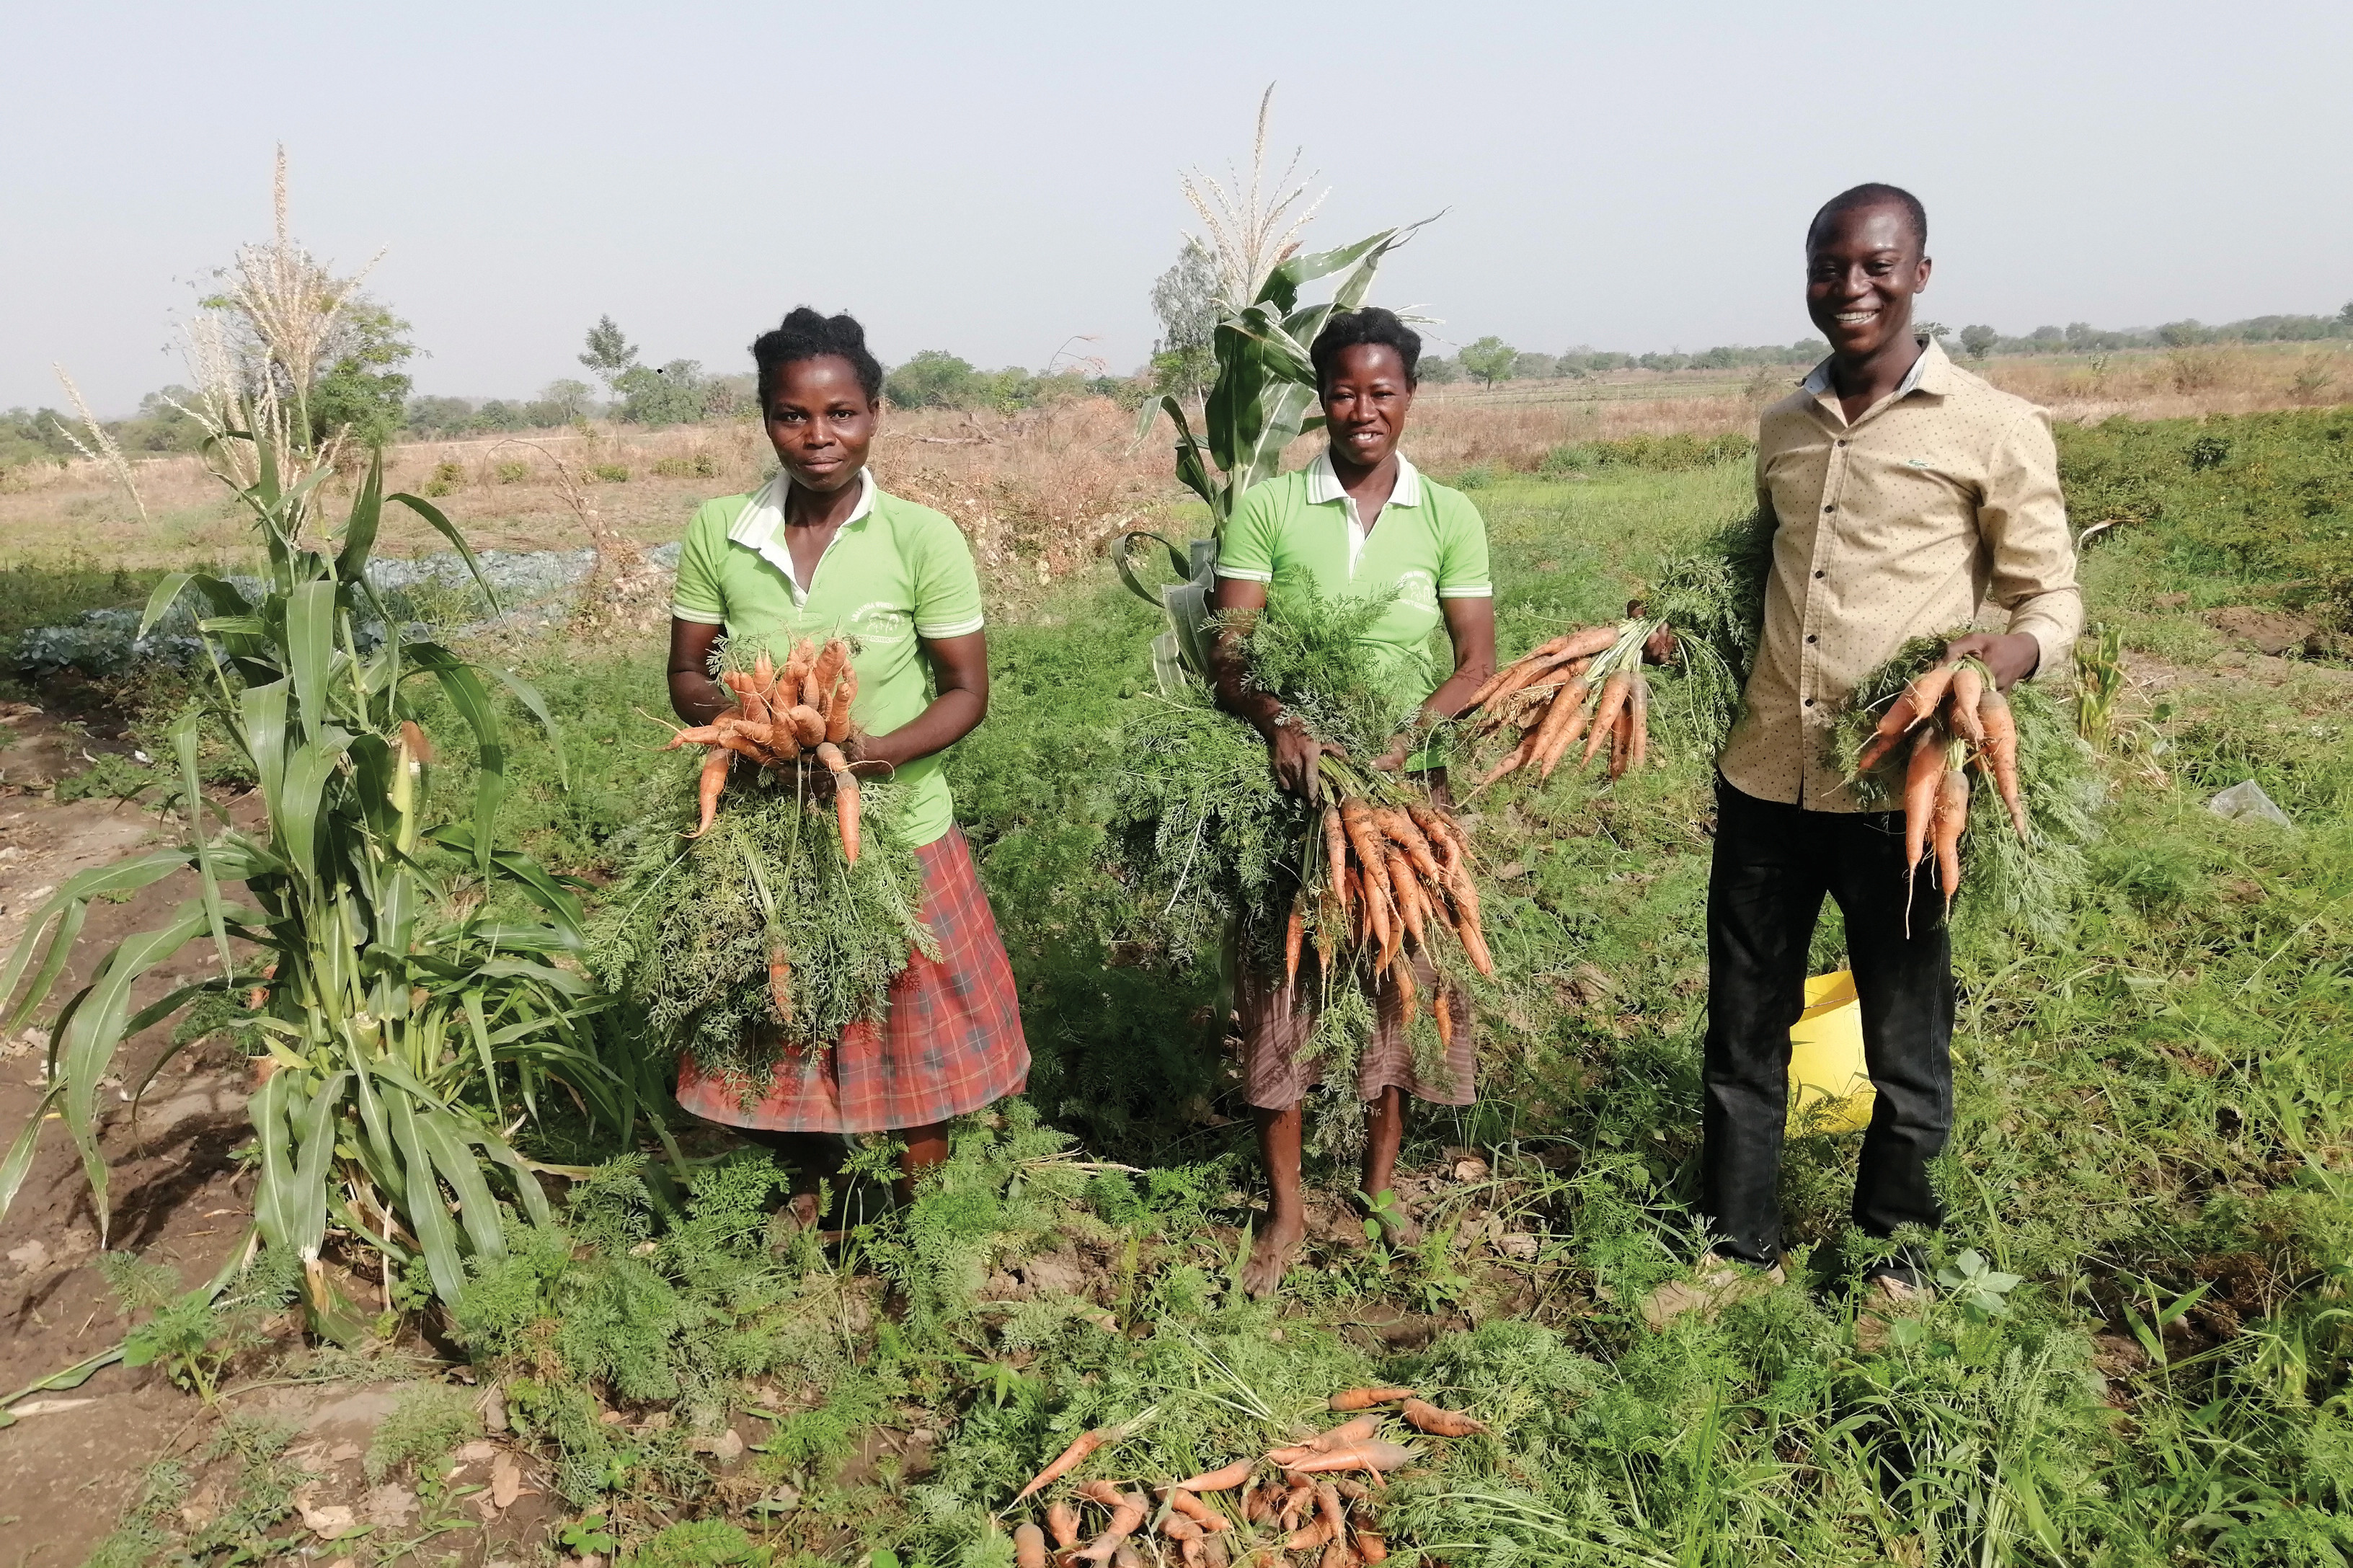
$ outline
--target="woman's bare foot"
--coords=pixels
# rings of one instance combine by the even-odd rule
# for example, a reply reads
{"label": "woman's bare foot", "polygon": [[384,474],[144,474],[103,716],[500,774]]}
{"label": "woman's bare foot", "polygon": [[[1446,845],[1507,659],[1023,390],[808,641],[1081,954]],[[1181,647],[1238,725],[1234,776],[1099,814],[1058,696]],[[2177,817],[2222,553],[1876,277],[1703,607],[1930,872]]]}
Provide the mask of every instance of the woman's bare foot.
{"label": "woman's bare foot", "polygon": [[1281,1217],[1270,1217],[1265,1228],[1254,1234],[1250,1253],[1242,1271],[1242,1289],[1251,1300],[1262,1300],[1276,1293],[1305,1236],[1304,1215],[1294,1214]]}

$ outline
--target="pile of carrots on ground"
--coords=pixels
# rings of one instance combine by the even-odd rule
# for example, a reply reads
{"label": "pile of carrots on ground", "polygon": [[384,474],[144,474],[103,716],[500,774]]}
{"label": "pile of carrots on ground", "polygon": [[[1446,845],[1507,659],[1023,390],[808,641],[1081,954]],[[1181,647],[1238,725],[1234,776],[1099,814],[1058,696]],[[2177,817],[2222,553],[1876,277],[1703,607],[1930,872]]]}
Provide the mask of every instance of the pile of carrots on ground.
{"label": "pile of carrots on ground", "polygon": [[709,748],[699,785],[700,821],[694,837],[711,828],[734,758],[741,757],[762,768],[787,769],[801,766],[805,752],[830,772],[835,789],[835,808],[845,858],[854,866],[859,854],[860,800],[858,784],[840,746],[852,736],[851,710],[858,686],[848,642],[830,638],[821,647],[805,637],[779,669],[764,649],[749,670],[723,671],[720,682],[735,696],[735,702],[707,725],[679,730],[664,750],[697,743]]}
{"label": "pile of carrots on ground", "polygon": [[[1427,957],[1439,932],[1451,933],[1480,974],[1493,974],[1494,964],[1483,934],[1479,898],[1469,868],[1469,837],[1464,828],[1435,800],[1406,795],[1395,804],[1377,802],[1372,784],[1356,779],[1338,759],[1325,757],[1323,774],[1330,795],[1321,813],[1321,833],[1308,836],[1300,889],[1289,913],[1284,940],[1285,984],[1296,985],[1305,939],[1312,923],[1319,959],[1328,975],[1343,947],[1367,959],[1373,974],[1395,976],[1409,1018],[1417,1006],[1411,964],[1398,962],[1408,942]],[[1433,1004],[1441,1038],[1451,1042],[1453,1022],[1442,982]]]}
{"label": "pile of carrots on ground", "polygon": [[1895,695],[1875,725],[1856,763],[1856,777],[1870,772],[1900,754],[1905,758],[1903,792],[1907,881],[1932,853],[1947,914],[1961,879],[1959,847],[1968,812],[1971,791],[1966,768],[1973,763],[1981,774],[1989,774],[2021,842],[2031,836],[2019,786],[2017,727],[2009,705],[1984,665],[1973,658],[1942,662],[1921,673]]}
{"label": "pile of carrots on ground", "polygon": [[[1380,1436],[1388,1419],[1378,1407],[1395,1405],[1405,1422],[1425,1435],[1460,1437],[1486,1430],[1482,1422],[1428,1404],[1406,1388],[1362,1388],[1334,1394],[1329,1406],[1354,1418],[1307,1438],[1198,1476],[1147,1489],[1098,1480],[1083,1483],[1046,1507],[1043,1527],[1026,1521],[1014,1531],[1017,1568],[1047,1568],[1050,1534],[1054,1562],[1067,1568],[1086,1563],[1128,1568],[1145,1561],[1134,1543],[1139,1534],[1164,1538],[1186,1568],[1347,1568],[1385,1562],[1389,1552],[1365,1506],[1385,1475],[1419,1458],[1418,1451]],[[1137,1423],[1084,1433],[1021,1490],[1017,1502],[1043,1492],[1105,1445],[1120,1441]],[[1084,1507],[1090,1503],[1108,1516],[1090,1538]]]}
{"label": "pile of carrots on ground", "polygon": [[1473,740],[1512,726],[1522,732],[1518,744],[1478,781],[1482,790],[1521,768],[1535,766],[1546,781],[1580,735],[1587,741],[1578,765],[1588,765],[1607,746],[1610,779],[1642,766],[1648,749],[1649,689],[1642,670],[1645,646],[1663,629],[1659,620],[1633,618],[1617,624],[1580,629],[1546,641],[1515,662],[1496,671],[1474,694],[1463,710]]}

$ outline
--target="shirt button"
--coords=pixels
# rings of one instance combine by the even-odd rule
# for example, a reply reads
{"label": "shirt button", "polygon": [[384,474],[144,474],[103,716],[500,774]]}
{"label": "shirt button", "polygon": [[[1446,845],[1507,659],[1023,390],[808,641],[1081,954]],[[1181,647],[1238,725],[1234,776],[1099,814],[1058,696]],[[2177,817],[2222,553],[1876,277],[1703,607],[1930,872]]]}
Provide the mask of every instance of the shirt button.
{"label": "shirt button", "polygon": [[1826,513],[1831,513],[1835,511],[1835,504],[1825,504],[1822,510]]}
{"label": "shirt button", "polygon": [[1826,572],[1818,569],[1813,574],[1814,578],[1818,580],[1821,579],[1826,576]]}
{"label": "shirt button", "polygon": [[1803,705],[1809,709],[1815,705],[1815,699],[1810,697],[1805,699]]}
{"label": "shirt button", "polygon": [[1819,639],[1818,635],[1809,634],[1805,640],[1809,644],[1813,644],[1817,643]]}
{"label": "shirt button", "polygon": [[1849,444],[1846,439],[1841,438],[1835,443],[1837,447],[1842,448],[1846,447]]}

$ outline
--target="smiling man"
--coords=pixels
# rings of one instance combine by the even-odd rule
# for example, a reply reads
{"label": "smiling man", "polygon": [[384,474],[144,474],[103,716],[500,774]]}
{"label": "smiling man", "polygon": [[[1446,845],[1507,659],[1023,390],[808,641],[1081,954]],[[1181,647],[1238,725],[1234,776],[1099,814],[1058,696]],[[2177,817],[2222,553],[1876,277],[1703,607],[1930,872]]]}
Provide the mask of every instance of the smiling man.
{"label": "smiling man", "polygon": [[[1953,992],[1948,936],[1933,878],[1906,879],[1900,813],[1864,812],[1829,756],[1830,730],[1852,686],[1910,640],[2000,617],[2000,631],[1970,631],[1948,643],[1948,654],[1982,659],[2002,688],[2067,661],[2083,616],[2047,413],[1959,369],[1913,327],[1913,301],[1931,278],[1926,211],[1908,191],[1873,183],[1841,193],[1815,215],[1805,241],[1807,308],[1832,351],[1794,393],[1764,413],[1756,454],[1758,500],[1776,523],[1764,632],[1742,719],[1719,761],[1717,828],[1709,893],[1710,1015],[1704,1050],[1702,1206],[1715,1241],[1692,1279],[1663,1286],[1648,1303],[1653,1323],[1754,1286],[1735,1264],[1782,1277],[1778,1194],[1792,1025],[1799,1017],[1810,940],[1825,894],[1841,907],[1876,1100],[1861,1154],[1852,1219],[1873,1238],[1942,1222],[1927,1171],[1950,1132]],[[1871,1265],[1864,1279],[1879,1307],[1914,1300],[1925,1289],[1918,1256],[1902,1249]]]}

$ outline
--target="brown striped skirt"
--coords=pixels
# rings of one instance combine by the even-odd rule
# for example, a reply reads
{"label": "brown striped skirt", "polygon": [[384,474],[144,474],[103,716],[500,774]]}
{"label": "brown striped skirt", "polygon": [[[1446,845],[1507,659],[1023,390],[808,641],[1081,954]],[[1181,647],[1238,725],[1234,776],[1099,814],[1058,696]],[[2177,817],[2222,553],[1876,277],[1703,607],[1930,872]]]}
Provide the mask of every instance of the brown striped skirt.
{"label": "brown striped skirt", "polygon": [[[1324,1075],[1315,1059],[1302,1061],[1299,1055],[1313,1032],[1318,1011],[1312,984],[1286,987],[1280,976],[1261,973],[1245,960],[1236,987],[1243,1045],[1243,1069],[1247,1103],[1260,1109],[1283,1109],[1299,1103]],[[1392,1085],[1419,1099],[1443,1105],[1469,1105],[1475,1098],[1475,1058],[1467,997],[1456,989],[1446,999],[1453,1019],[1453,1041],[1431,1080],[1425,1080],[1416,1068],[1399,992],[1393,980],[1384,976],[1375,995],[1377,1026],[1357,1063],[1356,1089],[1359,1100],[1371,1100]],[[1426,960],[1411,957],[1418,995],[1426,999],[1435,994],[1438,975]]]}
{"label": "brown striped skirt", "polygon": [[891,989],[885,1019],[854,1023],[828,1050],[784,1053],[763,1095],[746,1106],[742,1078],[702,1074],[690,1057],[681,1063],[677,1099],[685,1110],[723,1125],[780,1131],[867,1132],[923,1126],[981,1109],[1025,1087],[1029,1059],[1008,957],[964,834],[953,827],[943,837],[915,850],[925,890],[921,917],[937,940],[938,960],[916,952]]}

